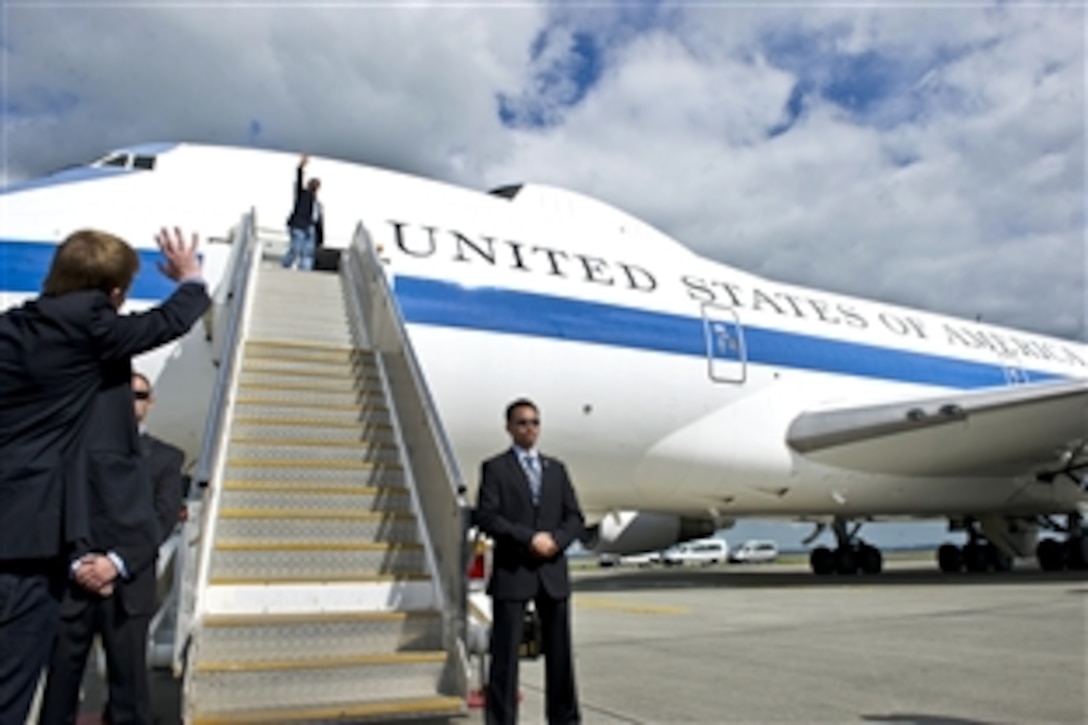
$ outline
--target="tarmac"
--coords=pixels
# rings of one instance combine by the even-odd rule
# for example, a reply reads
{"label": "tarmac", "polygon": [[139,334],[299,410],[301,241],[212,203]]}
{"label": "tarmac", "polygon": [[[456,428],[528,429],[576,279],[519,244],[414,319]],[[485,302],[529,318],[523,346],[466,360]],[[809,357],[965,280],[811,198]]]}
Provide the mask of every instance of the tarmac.
{"label": "tarmac", "polygon": [[[584,723],[900,723],[972,725],[988,723],[1085,723],[1088,719],[1086,619],[1088,615],[1088,584],[1084,572],[1043,573],[1025,562],[1022,569],[1005,574],[942,576],[930,560],[889,562],[880,577],[815,577],[804,564],[734,565],[684,569],[580,568],[574,571],[573,628],[576,673]],[[544,723],[543,660],[522,661],[521,724]],[[178,688],[167,672],[154,677],[157,721],[169,725],[178,722]],[[88,714],[100,707],[101,694],[92,686],[83,707]],[[482,723],[478,710],[448,723]]]}

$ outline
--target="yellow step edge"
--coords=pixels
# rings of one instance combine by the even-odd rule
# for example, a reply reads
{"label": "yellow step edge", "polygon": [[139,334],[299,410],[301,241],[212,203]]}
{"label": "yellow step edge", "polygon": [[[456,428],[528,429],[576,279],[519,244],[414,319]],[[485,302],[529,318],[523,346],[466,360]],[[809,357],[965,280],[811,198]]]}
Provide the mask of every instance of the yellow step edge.
{"label": "yellow step edge", "polygon": [[311,400],[285,399],[250,397],[241,394],[235,401],[236,405],[265,405],[273,407],[286,407],[309,408],[325,411],[338,411],[369,412],[389,414],[389,408],[382,404],[366,403],[335,403],[315,402]]}
{"label": "yellow step edge", "polygon": [[264,542],[242,541],[228,541],[217,541],[214,547],[216,551],[259,551],[264,552],[287,551],[353,551],[397,553],[403,551],[419,551],[423,548],[421,544],[407,543],[355,542],[330,542],[326,543],[308,542],[296,542],[268,541]]}
{"label": "yellow step edge", "polygon": [[352,354],[356,353],[373,354],[369,349],[353,346],[331,345],[323,343],[316,343],[293,340],[283,340],[272,338],[261,338],[245,340],[245,346],[266,347],[282,347],[334,353]]}
{"label": "yellow step edge", "polygon": [[250,628],[269,627],[276,627],[296,624],[354,622],[402,622],[412,619],[438,619],[439,613],[433,610],[409,611],[345,612],[341,613],[329,612],[293,614],[225,615],[207,615],[203,620],[203,627],[220,627],[227,628],[246,627]]}
{"label": "yellow step edge", "polygon": [[[299,383],[274,383],[252,382],[242,380],[238,385],[239,389],[254,390],[285,390],[307,392],[339,393],[347,395],[356,395],[361,394],[365,396],[382,394],[381,391],[374,391],[370,389],[354,387],[334,388],[327,386],[314,385],[303,382]],[[378,378],[371,378],[377,381]]]}
{"label": "yellow step edge", "polygon": [[[320,378],[331,380],[354,380],[360,377],[373,378],[378,376],[372,374],[360,376],[357,370],[351,369],[334,369],[324,370],[311,368],[296,370],[287,368],[256,366],[243,363],[241,370],[242,374],[265,375],[303,376],[307,379]],[[304,361],[308,363],[313,361]]]}
{"label": "yellow step edge", "polygon": [[227,480],[222,487],[224,491],[249,491],[265,493],[296,493],[300,495],[315,495],[322,496],[326,495],[373,496],[409,496],[409,490],[403,486],[349,486],[345,485],[311,486],[294,482],[239,480]]}
{"label": "yellow step edge", "polygon": [[225,508],[220,511],[219,517],[233,519],[274,519],[335,520],[380,521],[388,519],[412,520],[416,517],[411,512],[361,512],[338,509],[305,509]]}
{"label": "yellow step edge", "polygon": [[263,360],[287,360],[305,362],[327,362],[336,364],[353,365],[363,364],[370,365],[374,364],[375,356],[372,350],[356,350],[352,351],[347,348],[340,350],[333,349],[323,350],[301,350],[291,346],[281,346],[263,345],[259,343],[249,343],[247,349],[247,359],[258,361]]}
{"label": "yellow step edge", "polygon": [[291,446],[306,447],[359,448],[367,447],[374,448],[383,448],[398,449],[396,442],[359,439],[338,439],[334,438],[326,439],[304,438],[234,436],[229,439],[231,443],[247,445],[264,444],[278,448]]}
{"label": "yellow step edge", "polygon": [[277,362],[281,363],[304,364],[319,366],[325,365],[355,369],[360,367],[371,368],[377,365],[371,353],[361,353],[354,356],[349,353],[316,352],[308,353],[290,350],[275,351],[256,348],[249,348],[244,351],[243,365]]}
{"label": "yellow step edge", "polygon": [[438,715],[449,712],[461,712],[465,706],[464,699],[453,697],[432,697],[427,698],[394,700],[313,708],[256,710],[197,716],[193,719],[193,725],[247,725],[284,722],[294,723],[312,721],[354,720],[387,716],[397,718],[413,715]]}
{"label": "yellow step edge", "polygon": [[421,651],[417,652],[405,652],[287,660],[265,660],[253,662],[197,662],[197,673],[226,672],[252,672],[286,670],[330,669],[334,668],[360,666],[442,663],[447,659],[446,653],[441,651]]}
{"label": "yellow step edge", "polygon": [[229,467],[280,468],[331,469],[342,470],[383,468],[393,470],[402,470],[401,464],[391,461],[370,461],[351,459],[316,460],[306,459],[240,459],[229,457],[225,464]]}
{"label": "yellow step edge", "polygon": [[[277,371],[273,372],[267,371],[241,370],[244,379],[240,379],[240,385],[247,387],[281,387],[294,385],[305,386],[305,389],[311,389],[328,392],[334,392],[345,389],[355,391],[380,382],[380,377],[376,375],[359,376],[355,375],[316,375],[309,372]],[[266,379],[256,380],[248,379],[259,376],[277,378],[270,380]]]}
{"label": "yellow step edge", "polygon": [[358,420],[349,421],[338,419],[323,419],[319,417],[302,418],[298,417],[236,416],[233,420],[234,425],[267,426],[274,427],[279,426],[327,428],[360,429],[374,428],[385,430],[393,430],[393,426],[387,423],[369,422]]}
{"label": "yellow step edge", "polygon": [[297,575],[281,577],[264,577],[260,576],[246,577],[223,577],[211,576],[208,581],[210,585],[221,586],[259,586],[324,583],[358,583],[362,584],[385,583],[403,581],[423,581],[431,578],[424,572],[408,572],[388,574],[381,574],[370,571],[327,575],[316,574],[310,575]]}

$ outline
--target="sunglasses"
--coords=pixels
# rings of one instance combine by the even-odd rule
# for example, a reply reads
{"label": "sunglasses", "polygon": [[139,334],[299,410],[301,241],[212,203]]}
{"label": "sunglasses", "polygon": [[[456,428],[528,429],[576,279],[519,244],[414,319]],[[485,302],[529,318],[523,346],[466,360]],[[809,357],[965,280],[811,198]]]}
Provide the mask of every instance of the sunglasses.
{"label": "sunglasses", "polygon": [[133,393],[135,400],[147,400],[151,398],[151,394],[150,391],[144,391],[134,390]]}
{"label": "sunglasses", "polygon": [[514,425],[519,426],[530,426],[537,427],[540,423],[540,419],[520,419],[513,421]]}

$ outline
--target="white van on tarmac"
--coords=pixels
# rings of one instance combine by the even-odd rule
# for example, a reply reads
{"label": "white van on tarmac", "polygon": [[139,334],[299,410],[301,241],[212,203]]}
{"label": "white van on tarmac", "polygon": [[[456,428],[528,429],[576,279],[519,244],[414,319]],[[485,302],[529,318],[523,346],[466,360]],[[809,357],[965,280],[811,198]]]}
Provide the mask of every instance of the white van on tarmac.
{"label": "white van on tarmac", "polygon": [[776,542],[771,540],[750,540],[730,553],[729,560],[738,563],[758,563],[773,562],[778,556],[779,552]]}
{"label": "white van on tarmac", "polygon": [[729,552],[727,542],[719,538],[706,538],[678,544],[664,552],[662,556],[663,563],[668,566],[691,564],[709,565],[724,562],[728,559]]}

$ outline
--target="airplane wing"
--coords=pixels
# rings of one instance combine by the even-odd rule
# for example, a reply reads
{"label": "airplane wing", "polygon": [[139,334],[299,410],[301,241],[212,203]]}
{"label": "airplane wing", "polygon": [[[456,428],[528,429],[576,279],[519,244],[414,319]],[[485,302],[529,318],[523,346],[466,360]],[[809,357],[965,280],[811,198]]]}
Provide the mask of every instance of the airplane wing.
{"label": "airplane wing", "polygon": [[1060,472],[1088,464],[1088,379],[1019,385],[1014,387],[948,394],[942,397],[879,405],[806,412],[795,418],[786,436],[790,448],[814,461],[847,469],[870,472],[924,476],[1007,475]]}

